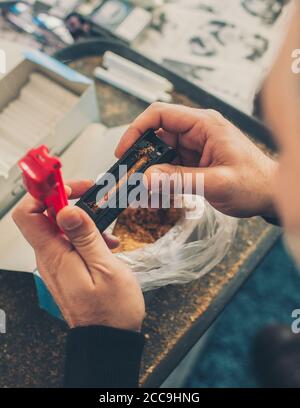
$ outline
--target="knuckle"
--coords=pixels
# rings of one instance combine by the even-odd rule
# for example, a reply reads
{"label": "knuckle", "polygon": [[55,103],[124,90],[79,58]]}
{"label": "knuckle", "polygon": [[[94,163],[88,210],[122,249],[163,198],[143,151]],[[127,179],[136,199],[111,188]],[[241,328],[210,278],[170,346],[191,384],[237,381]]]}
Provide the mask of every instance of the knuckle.
{"label": "knuckle", "polygon": [[206,111],[207,113],[213,116],[219,115],[218,114],[219,112],[214,109],[210,108],[209,107]]}
{"label": "knuckle", "polygon": [[206,111],[208,115],[215,119],[221,120],[219,119],[224,119],[223,115],[218,111],[214,109],[207,109]]}
{"label": "knuckle", "polygon": [[155,102],[153,103],[152,103],[148,109],[151,110],[156,111],[160,111],[164,108],[166,104],[162,102]]}
{"label": "knuckle", "polygon": [[21,217],[23,213],[22,210],[20,203],[13,211],[12,214],[12,218],[15,223],[18,224],[19,220]]}
{"label": "knuckle", "polygon": [[218,185],[219,193],[230,197],[232,195],[236,185],[237,181],[235,173],[227,169],[227,171],[223,171],[219,176]]}
{"label": "knuckle", "polygon": [[74,237],[73,242],[76,246],[83,247],[91,246],[97,239],[99,234],[97,230],[93,229],[91,230],[84,234],[79,234],[78,236]]}
{"label": "knuckle", "polygon": [[12,218],[15,223],[17,222],[18,216],[18,207],[14,209],[12,213]]}
{"label": "knuckle", "polygon": [[127,136],[129,133],[129,135],[136,132],[137,129],[134,123],[131,123],[128,127],[126,132]]}
{"label": "knuckle", "polygon": [[179,180],[183,180],[184,175],[184,171],[182,166],[177,164],[176,166],[175,164],[175,172],[178,176],[181,179]]}
{"label": "knuckle", "polygon": [[173,186],[174,190],[179,192],[182,188],[184,184],[184,171],[183,167],[179,165],[175,165],[175,173],[176,177],[174,181],[174,185]]}
{"label": "knuckle", "polygon": [[199,135],[205,132],[207,128],[208,124],[207,121],[207,117],[203,116],[201,119],[196,121],[193,127],[193,129],[195,132],[195,133]]}

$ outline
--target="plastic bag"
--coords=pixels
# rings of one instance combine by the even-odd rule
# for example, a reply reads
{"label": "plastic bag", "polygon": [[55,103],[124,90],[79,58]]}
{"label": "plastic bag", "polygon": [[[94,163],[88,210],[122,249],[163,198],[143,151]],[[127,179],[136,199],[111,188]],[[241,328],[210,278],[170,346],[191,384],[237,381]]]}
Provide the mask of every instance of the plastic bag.
{"label": "plastic bag", "polygon": [[201,197],[197,197],[198,202],[196,207],[192,204],[195,196],[193,198],[185,196],[185,216],[161,238],[154,243],[133,251],[124,252],[117,254],[119,258],[130,266],[138,279],[144,292],[158,288],[170,284],[184,284],[196,279],[206,274],[224,258],[235,236],[237,225],[236,219],[224,215],[216,210]]}

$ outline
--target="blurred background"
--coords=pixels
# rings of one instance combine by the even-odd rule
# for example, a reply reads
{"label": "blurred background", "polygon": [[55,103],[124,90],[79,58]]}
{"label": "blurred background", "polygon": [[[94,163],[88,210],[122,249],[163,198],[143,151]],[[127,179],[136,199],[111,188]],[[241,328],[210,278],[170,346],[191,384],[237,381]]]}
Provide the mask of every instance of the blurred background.
{"label": "blurred background", "polygon": [[[255,118],[261,118],[259,99],[260,89],[284,37],[291,13],[291,3],[287,0],[154,0],[36,0],[21,1],[0,1],[1,12],[0,23],[0,48],[7,49],[9,64],[16,64],[21,50],[34,48],[52,54],[89,40],[107,39],[130,48],[218,98],[239,111]],[[250,387],[259,385],[253,367],[253,341],[258,331],[270,323],[283,323],[290,326],[293,320],[290,314],[299,304],[300,281],[298,272],[287,255],[283,243],[279,240],[211,328],[205,338],[169,379],[165,385],[196,387]],[[131,114],[133,118],[144,106],[138,106]],[[10,47],[13,41],[15,48]]]}

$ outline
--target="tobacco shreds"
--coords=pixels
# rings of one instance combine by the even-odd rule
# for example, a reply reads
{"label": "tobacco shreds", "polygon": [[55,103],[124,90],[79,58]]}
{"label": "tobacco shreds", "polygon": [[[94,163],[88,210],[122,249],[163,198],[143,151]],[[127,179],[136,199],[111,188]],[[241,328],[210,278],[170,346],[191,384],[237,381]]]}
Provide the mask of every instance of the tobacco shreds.
{"label": "tobacco shreds", "polygon": [[112,233],[120,239],[120,245],[114,252],[130,251],[144,247],[145,245],[153,243],[167,233],[179,220],[183,214],[183,209],[158,209],[154,210],[139,208],[136,209],[128,208],[118,217],[117,222]]}
{"label": "tobacco shreds", "polygon": [[140,150],[137,156],[137,160],[135,164],[131,167],[127,173],[122,176],[116,184],[110,191],[106,193],[104,197],[96,203],[94,202],[88,204],[91,209],[96,212],[98,210],[102,208],[104,204],[108,202],[111,197],[120,189],[123,184],[127,182],[130,177],[138,171],[146,164],[150,161],[150,154],[155,150],[154,146],[149,146]]}

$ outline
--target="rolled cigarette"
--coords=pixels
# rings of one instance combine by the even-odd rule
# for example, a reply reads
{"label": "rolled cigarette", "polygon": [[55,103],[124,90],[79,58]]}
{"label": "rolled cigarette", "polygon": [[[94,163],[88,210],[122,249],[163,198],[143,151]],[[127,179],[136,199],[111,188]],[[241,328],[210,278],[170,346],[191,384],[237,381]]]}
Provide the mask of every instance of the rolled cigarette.
{"label": "rolled cigarette", "polygon": [[46,125],[49,121],[53,121],[57,120],[56,118],[60,116],[59,112],[54,112],[54,113],[47,110],[47,105],[40,101],[31,94],[27,92],[23,93],[20,99],[30,106],[33,110],[33,118],[37,114],[41,115],[41,117]]}
{"label": "rolled cigarette", "polygon": [[37,86],[43,91],[63,102],[66,103],[70,103],[72,107],[78,100],[78,96],[71,92],[72,91],[67,90],[50,79],[48,78],[43,75],[36,73],[32,73],[30,77],[30,81]]}
{"label": "rolled cigarette", "polygon": [[23,132],[20,131],[20,129],[13,129],[10,124],[8,126],[7,124],[3,119],[3,115],[0,115],[0,125],[1,133],[6,138],[4,139],[10,140],[12,144],[16,146],[20,146],[21,148],[26,150],[27,149],[31,146],[31,141],[27,140],[24,136]]}
{"label": "rolled cigarette", "polygon": [[150,104],[160,99],[155,89],[153,92],[150,90],[142,88],[139,84],[134,82],[130,82],[126,79],[120,77],[111,72],[99,67],[94,70],[95,77],[103,81],[120,89],[125,92],[134,96]]}
{"label": "rolled cigarette", "polygon": [[[40,141],[48,128],[51,127],[52,122],[51,118],[46,119],[41,115],[36,115],[36,111],[30,106],[19,99],[15,101],[9,108],[10,112],[9,113],[7,108],[4,113],[6,116],[6,124],[7,120],[8,114],[14,114],[14,118],[18,118],[21,111],[22,113],[22,119],[21,123],[15,120],[15,121],[19,126],[19,132],[23,135],[25,139],[29,141],[30,145],[34,145]],[[10,121],[8,125],[11,123]]]}
{"label": "rolled cigarette", "polygon": [[65,109],[65,104],[64,104],[54,96],[49,93],[49,91],[45,90],[42,89],[32,82],[29,82],[26,87],[24,87],[21,93],[24,92],[29,92],[33,94],[38,98],[43,100],[47,102],[47,103],[52,109],[56,109],[61,110],[62,108]]}
{"label": "rolled cigarette", "polygon": [[36,127],[36,128],[45,126],[47,122],[47,118],[43,116],[39,116],[35,115],[35,108],[34,108],[30,105],[29,105],[20,97],[19,99],[15,101],[13,107],[17,112],[17,113],[22,111],[24,115],[27,119],[27,122],[32,126]]}
{"label": "rolled cigarette", "polygon": [[19,126],[19,122],[18,122],[16,117],[14,115],[13,119],[10,117],[6,111],[3,111],[1,115],[0,116],[0,124],[4,126],[4,125],[8,128],[14,131],[18,131],[22,128]]}
{"label": "rolled cigarette", "polygon": [[59,98],[56,92],[52,93],[50,89],[46,91],[42,92],[40,88],[36,84],[30,83],[24,93],[29,93],[33,95],[40,100],[42,100],[45,105],[49,107],[49,111],[58,113],[58,118],[63,117],[66,113],[70,111],[74,105],[73,101],[71,101],[65,98]]}
{"label": "rolled cigarette", "polygon": [[31,140],[33,144],[38,142],[40,139],[40,134],[47,126],[47,122],[43,117],[42,121],[41,115],[37,115],[31,108],[20,100],[16,100],[11,108],[11,112],[15,113],[15,117],[18,117],[19,112],[22,112],[22,124],[21,122],[22,127],[21,129],[24,134],[24,137],[28,138],[28,140]]}
{"label": "rolled cigarette", "polygon": [[6,164],[8,163],[3,162],[0,157],[0,175],[6,178],[8,177],[8,173],[10,169],[10,167]]}
{"label": "rolled cigarette", "polygon": [[137,81],[141,81],[143,83],[148,87],[153,89],[155,88],[161,93],[167,92],[171,92],[174,88],[172,83],[165,78],[141,66],[110,51],[104,53],[103,64],[107,69],[108,67],[111,72],[117,72],[122,73]]}
{"label": "rolled cigarette", "polygon": [[49,135],[53,133],[56,125],[66,112],[70,110],[74,104],[78,103],[78,96],[77,96],[43,75],[35,73],[30,76],[30,80],[22,89],[18,98],[11,102],[0,114],[0,174],[8,174],[9,169],[17,162],[27,149],[36,145]]}
{"label": "rolled cigarette", "polygon": [[11,168],[21,157],[23,153],[24,153],[22,149],[15,146],[8,141],[4,139],[5,135],[3,138],[1,134],[0,139],[0,147],[1,161]]}
{"label": "rolled cigarette", "polygon": [[46,118],[48,117],[50,118],[54,118],[60,116],[61,114],[59,107],[54,107],[50,104],[44,99],[42,97],[39,93],[34,91],[31,87],[27,87],[22,90],[20,99],[22,99],[27,102],[30,106],[40,111],[42,115],[42,117]]}

